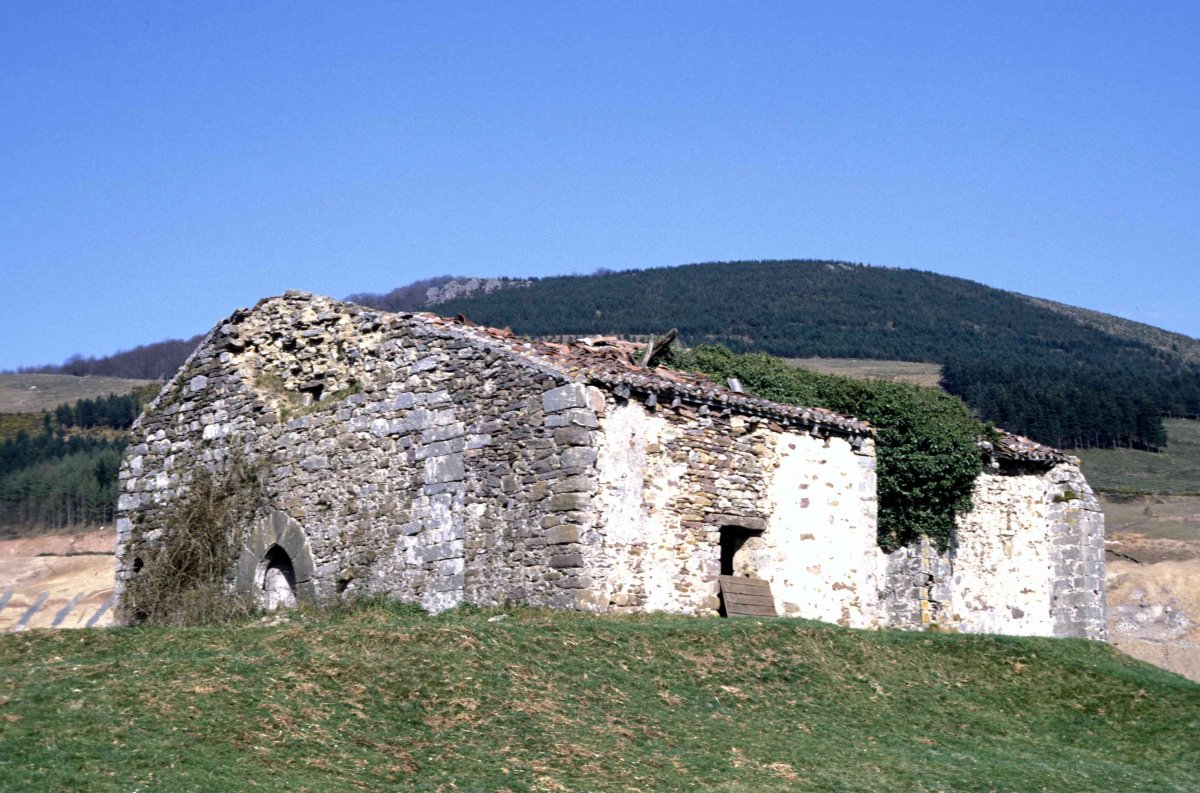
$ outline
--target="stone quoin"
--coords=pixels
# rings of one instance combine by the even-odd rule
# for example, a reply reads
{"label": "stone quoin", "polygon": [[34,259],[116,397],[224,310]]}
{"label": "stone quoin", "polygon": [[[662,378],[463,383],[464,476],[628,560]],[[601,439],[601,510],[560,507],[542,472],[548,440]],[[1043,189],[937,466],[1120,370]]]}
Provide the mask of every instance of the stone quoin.
{"label": "stone quoin", "polygon": [[254,593],[267,608],[382,594],[438,611],[463,603],[491,606],[517,604],[607,612],[662,610],[701,616],[720,613],[722,574],[766,580],[777,612],[853,626],[940,627],[965,631],[1104,638],[1103,517],[1073,458],[1013,435],[984,450],[991,462],[976,484],[974,511],[961,515],[952,545],[942,552],[926,541],[886,554],[876,546],[877,510],[874,437],[868,423],[828,411],[771,403],[692,375],[658,367],[645,347],[612,338],[584,338],[567,345],[540,341],[429,314],[390,314],[293,290],[233,314],[211,331],[137,422],[120,473],[117,567],[119,597],[146,549],[159,541],[169,505],[184,495],[195,470],[216,470],[238,456],[258,466],[264,481],[264,504],[246,527],[229,589]]}

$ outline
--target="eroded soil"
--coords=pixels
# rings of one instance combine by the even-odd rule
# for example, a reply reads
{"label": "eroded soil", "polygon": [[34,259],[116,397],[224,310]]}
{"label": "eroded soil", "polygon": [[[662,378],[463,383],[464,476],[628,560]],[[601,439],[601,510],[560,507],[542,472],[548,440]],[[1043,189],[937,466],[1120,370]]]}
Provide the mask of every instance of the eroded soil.
{"label": "eroded soil", "polygon": [[[112,609],[107,607],[94,622],[92,618],[108,604],[113,593],[115,533],[110,530],[0,540],[0,600],[8,599],[0,610],[0,632],[16,629],[19,625],[24,629],[56,627],[63,628],[85,627],[90,620],[95,627],[112,624]],[[37,609],[29,612],[36,603]]]}
{"label": "eroded soil", "polygon": [[1107,568],[1110,643],[1128,654],[1200,682],[1200,497],[1100,497],[1106,518],[1109,554]]}

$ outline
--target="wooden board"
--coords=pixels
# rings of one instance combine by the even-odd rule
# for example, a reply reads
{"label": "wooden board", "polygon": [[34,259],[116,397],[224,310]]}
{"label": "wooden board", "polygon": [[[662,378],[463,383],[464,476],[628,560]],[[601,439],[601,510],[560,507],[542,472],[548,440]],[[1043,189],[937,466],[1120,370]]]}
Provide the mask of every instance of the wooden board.
{"label": "wooden board", "polygon": [[733,576],[719,576],[719,580],[726,616],[730,617],[741,616],[778,616],[769,582],[764,580]]}

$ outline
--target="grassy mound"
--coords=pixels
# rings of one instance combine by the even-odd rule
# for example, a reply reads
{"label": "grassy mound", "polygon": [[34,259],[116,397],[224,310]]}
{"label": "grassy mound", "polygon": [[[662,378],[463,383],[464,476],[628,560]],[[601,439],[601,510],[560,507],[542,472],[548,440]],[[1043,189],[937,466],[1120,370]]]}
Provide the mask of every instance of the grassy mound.
{"label": "grassy mound", "polygon": [[465,608],[433,618],[402,607],[374,605],[343,612],[301,612],[263,622],[193,629],[142,628],[0,636],[0,789],[7,790],[580,790],[1200,790],[1200,686],[1126,658],[1102,644],[1073,641],[854,631],[792,620],[732,621],[660,616],[617,618],[533,611],[483,612]]}

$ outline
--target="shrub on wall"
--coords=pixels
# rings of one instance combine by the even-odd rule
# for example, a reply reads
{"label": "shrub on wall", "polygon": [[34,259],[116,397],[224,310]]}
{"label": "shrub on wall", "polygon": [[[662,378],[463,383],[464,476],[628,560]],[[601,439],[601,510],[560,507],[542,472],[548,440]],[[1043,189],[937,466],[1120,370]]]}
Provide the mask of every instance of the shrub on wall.
{"label": "shrub on wall", "polygon": [[700,372],[721,383],[736,377],[749,394],[786,404],[825,408],[869,421],[876,428],[879,513],[878,544],[889,552],[925,534],[945,549],[953,533],[955,514],[972,509],[971,493],[976,477],[982,472],[983,462],[977,439],[989,429],[974,419],[959,399],[938,390],[906,383],[852,379],[794,368],[777,358],[761,353],[735,354],[723,346],[702,345],[690,350],[672,349],[670,366]]}
{"label": "shrub on wall", "polygon": [[139,551],[123,600],[124,618],[135,623],[176,626],[220,622],[247,615],[256,607],[253,598],[229,591],[230,574],[248,527],[261,505],[261,485],[257,469],[237,457],[218,475],[201,469],[192,479],[185,494],[173,502],[161,520],[162,533],[158,541]]}

